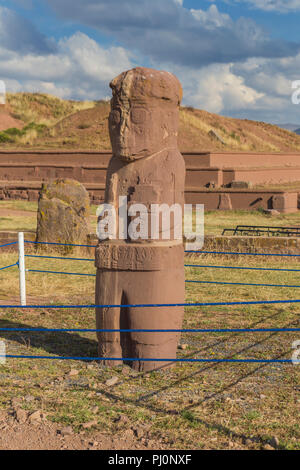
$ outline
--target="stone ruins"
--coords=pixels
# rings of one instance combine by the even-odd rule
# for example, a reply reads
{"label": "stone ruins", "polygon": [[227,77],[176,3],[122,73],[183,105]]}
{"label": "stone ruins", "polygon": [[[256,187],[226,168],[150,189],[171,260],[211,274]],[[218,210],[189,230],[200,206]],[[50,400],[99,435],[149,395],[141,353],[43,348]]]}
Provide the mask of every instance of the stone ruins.
{"label": "stone ruins", "polygon": [[88,219],[90,210],[90,205],[88,193],[82,184],[74,180],[66,179],[58,179],[48,184],[44,184],[40,194],[38,203],[37,226],[37,242],[52,242],[82,244],[86,244],[89,231]]}

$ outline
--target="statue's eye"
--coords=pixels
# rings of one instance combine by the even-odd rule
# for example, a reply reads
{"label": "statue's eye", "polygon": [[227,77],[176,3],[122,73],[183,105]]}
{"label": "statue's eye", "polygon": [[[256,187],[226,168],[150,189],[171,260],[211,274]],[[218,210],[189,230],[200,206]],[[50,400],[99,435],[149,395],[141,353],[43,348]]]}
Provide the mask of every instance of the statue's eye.
{"label": "statue's eye", "polygon": [[116,125],[120,124],[121,117],[120,112],[121,111],[116,110],[114,110],[110,112],[110,116],[109,117],[111,124]]}
{"label": "statue's eye", "polygon": [[147,113],[145,109],[139,108],[135,108],[131,110],[131,121],[135,124],[141,124],[145,122]]}

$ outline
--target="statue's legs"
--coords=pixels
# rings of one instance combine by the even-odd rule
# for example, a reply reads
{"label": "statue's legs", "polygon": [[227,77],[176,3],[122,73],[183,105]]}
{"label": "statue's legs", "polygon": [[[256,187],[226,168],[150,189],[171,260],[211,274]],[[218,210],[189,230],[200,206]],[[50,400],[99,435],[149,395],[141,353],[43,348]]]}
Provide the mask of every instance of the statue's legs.
{"label": "statue's legs", "polygon": [[[174,269],[159,271],[130,272],[126,279],[126,284],[124,288],[129,304],[169,304],[184,303],[185,295],[184,272],[182,267],[179,269]],[[132,358],[159,359],[169,359],[176,358],[177,347],[180,337],[180,333],[165,332],[130,332],[130,339]],[[183,320],[184,311],[184,307],[129,307],[127,314],[129,329],[153,329],[157,330],[174,329],[181,329]],[[133,361],[131,365],[133,369],[144,371],[156,369],[173,364],[167,361],[154,361]]]}
{"label": "statue's legs", "polygon": [[[97,304],[143,304],[169,304],[184,303],[185,296],[184,271],[182,265],[181,268],[158,271],[134,271],[98,270],[97,277],[96,300]],[[125,362],[129,362],[132,368],[143,371],[156,369],[166,365],[172,365],[167,361],[126,361],[126,358],[165,359],[176,358],[176,354],[180,333],[164,332],[143,332],[117,333],[98,333],[99,353],[100,357],[123,357]],[[96,309],[97,328],[124,329],[156,329],[160,330],[169,329],[181,329],[184,312],[184,307],[127,307],[122,309],[112,308]],[[121,363],[118,361],[105,361],[109,365],[115,365]]]}
{"label": "statue's legs", "polygon": [[[118,282],[119,272],[110,270],[103,270],[97,269],[96,286],[96,305],[117,305],[121,304],[122,292]],[[122,358],[122,351],[119,332],[97,332],[98,344],[98,353],[100,357]],[[96,329],[120,329],[120,308],[96,308]],[[122,360],[118,361],[114,360],[103,361],[104,365],[114,366],[117,365],[122,364]]]}

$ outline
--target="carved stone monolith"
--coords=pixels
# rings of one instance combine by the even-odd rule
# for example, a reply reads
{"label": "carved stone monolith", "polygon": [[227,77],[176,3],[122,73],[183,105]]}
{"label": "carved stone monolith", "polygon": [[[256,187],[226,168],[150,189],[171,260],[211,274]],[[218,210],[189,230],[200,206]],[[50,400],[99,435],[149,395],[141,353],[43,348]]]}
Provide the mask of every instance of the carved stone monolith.
{"label": "carved stone monolith", "polygon": [[[129,209],[133,204],[142,204],[146,206],[149,223],[147,239],[132,239],[127,232],[125,237],[120,237],[120,222],[117,218],[116,236],[112,239],[100,240],[96,250],[95,264],[97,268],[96,291],[96,305],[171,304],[183,303],[185,298],[184,269],[184,251],[182,239],[175,237],[175,218],[171,220],[170,235],[165,236],[163,227],[159,226],[159,236],[155,240],[151,235],[154,224],[151,217],[152,206],[165,204],[169,207],[175,204],[183,210],[184,200],[185,166],[184,160],[177,147],[177,141],[179,114],[179,106],[182,96],[182,88],[177,78],[168,72],[139,67],[121,74],[111,82],[112,94],[109,128],[113,154],[109,164],[106,182],[105,203],[113,206],[119,212],[120,197],[126,197]],[[180,334],[172,332],[98,332],[99,357],[120,358],[120,361],[104,361],[109,365],[115,365],[125,361],[134,369],[143,371],[158,368],[170,363],[154,359],[176,358],[176,352]],[[96,308],[97,329],[181,329],[184,311],[183,307],[133,307],[113,308]],[[126,358],[153,359],[149,361],[126,361]],[[135,219],[128,215],[128,225]]]}
{"label": "carved stone monolith", "polygon": [[37,220],[37,242],[49,242],[69,244],[86,244],[89,231],[89,226],[88,222],[90,205],[89,196],[85,188],[80,182],[69,179],[58,179],[47,184],[43,184],[43,186],[39,196]]}

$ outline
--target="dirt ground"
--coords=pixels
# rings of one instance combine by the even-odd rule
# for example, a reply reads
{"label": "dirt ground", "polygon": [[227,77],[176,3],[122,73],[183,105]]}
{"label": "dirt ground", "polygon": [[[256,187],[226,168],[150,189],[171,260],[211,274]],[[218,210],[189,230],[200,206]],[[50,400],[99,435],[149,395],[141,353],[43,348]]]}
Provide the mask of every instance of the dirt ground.
{"label": "dirt ground", "polygon": [[[39,305],[41,308],[0,308],[0,341],[5,343],[8,356],[6,363],[0,366],[0,449],[186,449],[300,450],[300,367],[289,363],[207,363],[206,359],[247,359],[251,360],[290,359],[293,351],[292,344],[299,339],[300,320],[298,303],[227,305],[204,307],[186,306],[183,329],[205,328],[206,332],[183,333],[177,353],[177,358],[199,358],[202,363],[178,363],[170,369],[153,371],[149,373],[137,373],[127,366],[104,367],[95,361],[64,360],[69,357],[97,357],[97,343],[95,334],[86,330],[95,328],[94,310],[87,308],[51,308],[51,305],[90,305],[94,303],[94,277],[67,276],[38,272],[27,272],[27,305]],[[186,258],[186,302],[276,301],[299,299],[299,258],[193,255]],[[26,247],[26,267],[32,269],[91,274],[95,272],[94,264],[82,261],[39,258],[31,257],[37,253]],[[18,304],[18,269],[13,267],[0,272],[0,297],[2,305]],[[0,252],[0,266],[9,266],[16,262],[16,252]],[[262,331],[240,333],[211,331],[226,328],[264,329]],[[263,331],[267,328],[278,329],[294,328],[294,331]],[[14,208],[22,212],[26,207],[19,204]],[[221,219],[224,226],[227,219]]]}
{"label": "dirt ground", "polygon": [[141,431],[136,429],[129,429],[125,432],[114,437],[102,432],[89,432],[88,430],[75,433],[71,426],[57,425],[46,420],[42,413],[37,413],[37,419],[32,419],[30,415],[22,410],[16,404],[11,407],[10,412],[0,412],[0,450],[125,450],[129,449],[134,450],[161,449],[166,448],[161,442],[150,440],[145,437],[141,437]]}
{"label": "dirt ground", "polygon": [[[25,217],[29,215],[28,213],[29,211],[16,210],[12,211],[11,209],[6,209],[0,208],[0,217]],[[34,215],[35,214],[36,216],[36,212],[32,211]]]}
{"label": "dirt ground", "polygon": [[14,118],[11,114],[11,110],[6,104],[6,108],[0,108],[0,131],[7,130],[5,129],[12,128],[16,128],[20,129],[24,126],[23,122],[19,120]]}

